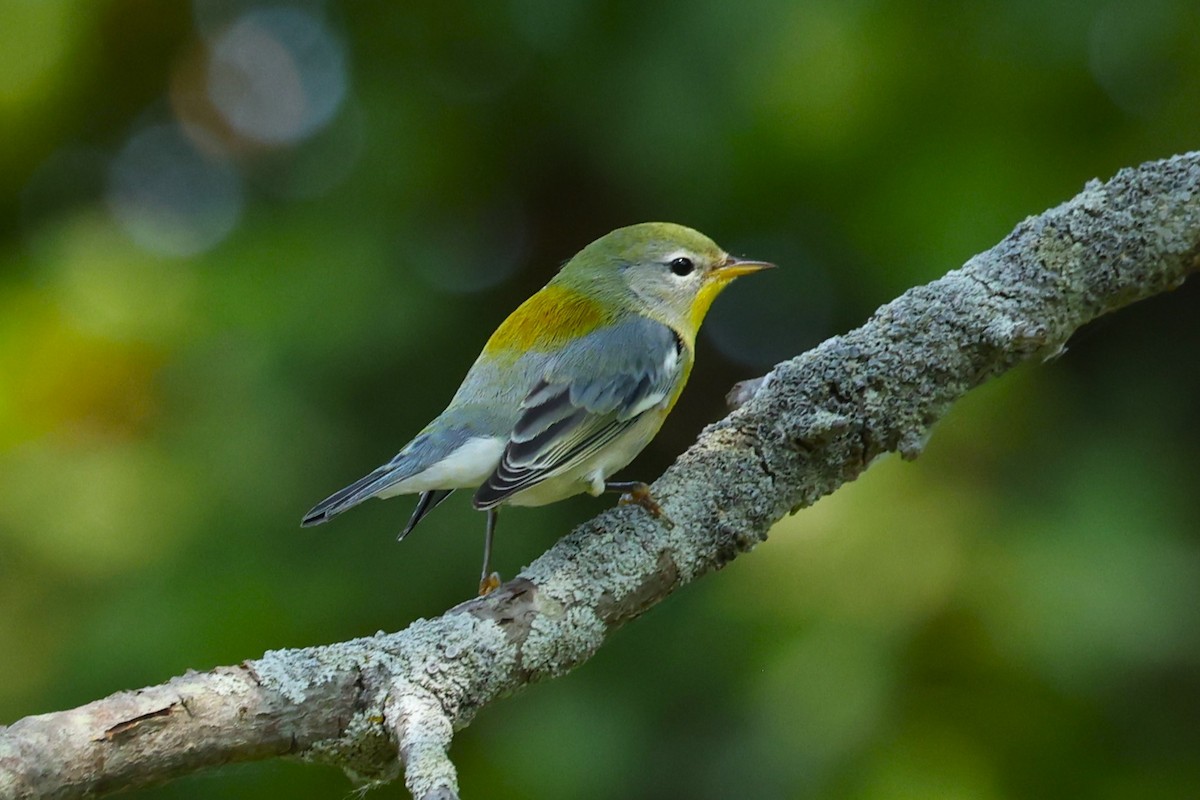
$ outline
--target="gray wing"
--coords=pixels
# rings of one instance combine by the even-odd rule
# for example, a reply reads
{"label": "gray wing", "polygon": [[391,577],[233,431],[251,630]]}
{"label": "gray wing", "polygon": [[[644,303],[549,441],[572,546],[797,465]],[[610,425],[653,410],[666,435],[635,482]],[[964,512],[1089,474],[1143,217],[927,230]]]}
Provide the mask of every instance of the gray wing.
{"label": "gray wing", "polygon": [[571,344],[547,363],[544,373],[525,398],[498,467],[474,495],[473,503],[479,510],[494,507],[513,495],[584,461],[624,432],[643,414],[665,402],[676,385],[683,366],[683,344],[671,328],[640,316],[591,333]]}

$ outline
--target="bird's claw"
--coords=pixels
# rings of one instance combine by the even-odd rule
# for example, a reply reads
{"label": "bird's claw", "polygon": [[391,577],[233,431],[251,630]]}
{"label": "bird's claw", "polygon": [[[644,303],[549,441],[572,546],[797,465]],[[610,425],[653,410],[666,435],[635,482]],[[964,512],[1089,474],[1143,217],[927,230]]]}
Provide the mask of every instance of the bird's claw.
{"label": "bird's claw", "polygon": [[481,578],[479,586],[479,596],[482,597],[486,596],[498,588],[501,584],[501,579],[498,572],[494,571]]}
{"label": "bird's claw", "polygon": [[619,505],[637,505],[645,509],[653,516],[661,520],[669,527],[674,527],[674,523],[666,515],[661,506],[653,497],[649,488],[646,484],[642,483],[633,487],[626,493],[622,494],[618,501]]}

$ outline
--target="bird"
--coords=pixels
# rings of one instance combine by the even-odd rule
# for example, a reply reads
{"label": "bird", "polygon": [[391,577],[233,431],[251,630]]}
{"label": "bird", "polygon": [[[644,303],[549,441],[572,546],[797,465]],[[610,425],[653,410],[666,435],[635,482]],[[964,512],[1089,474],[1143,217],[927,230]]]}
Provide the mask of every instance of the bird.
{"label": "bird", "polygon": [[400,540],[456,489],[473,489],[472,506],[487,513],[480,595],[499,587],[499,575],[489,571],[499,506],[540,506],[580,493],[616,492],[659,517],[662,513],[645,483],[608,479],[633,460],[657,433],[679,397],[693,369],[697,332],[715,298],[734,278],[774,267],[771,263],[733,257],[700,232],[676,223],[648,222],[618,228],[592,242],[564,264],[557,274],[504,320],[488,340],[447,407],[390,460],[317,504],[301,520],[304,527],[323,523],[368,499],[416,493],[418,500]]}

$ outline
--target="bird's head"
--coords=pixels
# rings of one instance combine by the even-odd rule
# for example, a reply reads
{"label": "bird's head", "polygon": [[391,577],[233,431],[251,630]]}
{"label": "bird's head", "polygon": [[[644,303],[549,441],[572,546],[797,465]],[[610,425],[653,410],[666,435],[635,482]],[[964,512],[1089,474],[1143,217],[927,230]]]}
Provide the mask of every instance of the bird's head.
{"label": "bird's head", "polygon": [[637,224],[617,229],[591,243],[567,263],[557,279],[577,290],[659,320],[692,339],[716,296],[735,278],[775,266],[766,262],[745,260],[731,256],[705,235],[682,225],[658,222]]}

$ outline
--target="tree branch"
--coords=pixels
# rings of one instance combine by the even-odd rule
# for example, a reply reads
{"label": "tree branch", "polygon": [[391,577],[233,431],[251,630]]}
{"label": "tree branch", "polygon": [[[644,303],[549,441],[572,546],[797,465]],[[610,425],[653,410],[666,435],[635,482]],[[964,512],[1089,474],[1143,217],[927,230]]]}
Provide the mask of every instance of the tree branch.
{"label": "tree branch", "polygon": [[1073,200],[1021,223],[1000,244],[935,282],[913,289],[877,311],[865,325],[778,366],[757,385],[742,388],[745,405],[705,431],[652,488],[673,527],[633,506],[617,507],[581,525],[493,595],[456,606],[437,619],[416,621],[404,631],[320,647],[268,652],[260,659],[206,673],[188,673],[163,685],[117,694],[70,711],[28,717],[0,730],[0,798],[73,798],[155,783],[209,766],[282,755],[336,764],[362,782],[391,781],[404,765],[407,786],[417,798],[456,798],[458,781],[447,752],[453,733],[490,702],[537,680],[560,675],[588,659],[615,628],[642,614],[673,591],[757,545],[774,522],[856,478],[877,456],[894,450],[911,459],[920,453],[930,427],[969,389],[1035,355],[1054,355],[1078,327],[1103,314],[1177,285],[1200,266],[1200,152],[1123,170],[1108,183],[1092,182]]}

